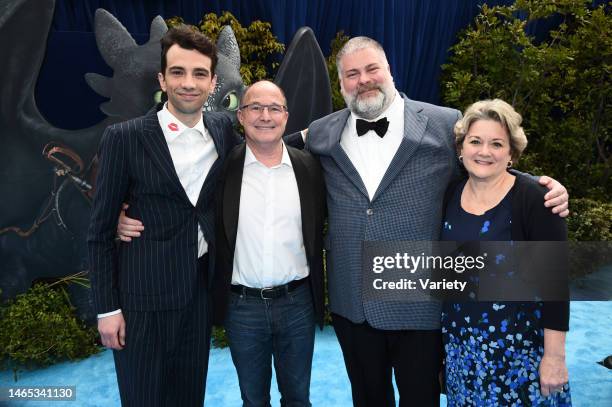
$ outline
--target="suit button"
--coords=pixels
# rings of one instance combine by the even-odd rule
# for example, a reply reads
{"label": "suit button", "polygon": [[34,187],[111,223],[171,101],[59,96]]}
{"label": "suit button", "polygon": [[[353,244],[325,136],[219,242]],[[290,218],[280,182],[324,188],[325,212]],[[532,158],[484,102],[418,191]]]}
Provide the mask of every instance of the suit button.
{"label": "suit button", "polygon": [[368,208],[366,212],[368,216],[369,215],[372,215],[374,211],[373,210],[372,208]]}

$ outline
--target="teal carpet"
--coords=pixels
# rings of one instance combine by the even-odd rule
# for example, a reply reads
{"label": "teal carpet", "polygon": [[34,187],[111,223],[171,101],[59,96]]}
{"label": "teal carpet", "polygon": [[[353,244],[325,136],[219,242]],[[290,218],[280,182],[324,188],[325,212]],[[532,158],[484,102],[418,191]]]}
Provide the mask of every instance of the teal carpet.
{"label": "teal carpet", "polygon": [[[570,382],[574,406],[599,407],[612,407],[612,371],[596,363],[612,353],[612,302],[572,302],[570,330],[567,339],[567,361],[570,373]],[[17,383],[13,382],[12,372],[0,372],[0,386],[69,386],[76,386],[76,402],[0,402],[0,405],[15,406],[49,406],[53,407],[98,406],[102,407],[119,406],[119,398],[111,351],[105,352],[76,363],[64,363],[45,369],[21,373]],[[317,332],[311,390],[311,401],[314,406],[327,406],[342,407],[351,405],[350,389],[341,353],[333,329],[327,327],[323,332]],[[210,359],[206,397],[206,406],[216,407],[241,406],[236,374],[227,349],[212,349]],[[273,407],[279,405],[279,395],[274,381],[272,392]],[[443,397],[442,406],[446,404]]]}

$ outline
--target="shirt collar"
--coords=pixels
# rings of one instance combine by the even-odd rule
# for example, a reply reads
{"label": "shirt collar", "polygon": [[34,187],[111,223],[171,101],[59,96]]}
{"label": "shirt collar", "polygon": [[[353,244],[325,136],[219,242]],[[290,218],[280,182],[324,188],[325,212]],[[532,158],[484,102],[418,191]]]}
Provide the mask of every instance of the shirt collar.
{"label": "shirt collar", "polygon": [[[254,163],[259,163],[260,165],[264,165],[259,162],[248,145],[246,145],[246,152],[245,156],[244,167],[246,167]],[[281,140],[283,150],[282,154],[281,163],[278,165],[270,168],[277,168],[283,165],[287,166],[292,167],[292,164],[285,145]]]}
{"label": "shirt collar", "polygon": [[200,116],[200,120],[191,128],[185,125],[179,120],[167,109],[167,101],[158,113],[160,124],[164,134],[169,141],[171,141],[187,130],[195,130],[200,133],[206,142],[209,136],[205,129],[202,116]]}

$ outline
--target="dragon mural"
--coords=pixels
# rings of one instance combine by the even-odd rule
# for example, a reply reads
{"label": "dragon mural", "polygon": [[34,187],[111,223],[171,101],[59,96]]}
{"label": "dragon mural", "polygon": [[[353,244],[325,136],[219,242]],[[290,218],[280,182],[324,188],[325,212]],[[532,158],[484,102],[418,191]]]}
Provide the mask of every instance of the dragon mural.
{"label": "dragon mural", "polygon": [[[53,17],[55,0],[1,0],[0,5],[0,47],[4,56],[0,74],[4,80],[0,95],[0,279],[0,298],[9,298],[28,289],[35,280],[55,279],[87,270],[86,236],[92,194],[95,187],[96,150],[104,128],[110,124],[142,115],[155,106],[160,93],[157,75],[159,71],[160,39],[168,28],[160,15],[151,22],[149,41],[139,46],[122,24],[106,10],[98,9],[95,14],[94,28],[97,47],[104,60],[114,70],[111,78],[94,73],[86,73],[85,80],[94,91],[109,99],[99,107],[107,117],[92,127],[76,130],[59,129],[47,122],[36,106],[34,91],[46,49],[45,45]],[[288,49],[274,81],[285,90],[291,115],[286,131],[291,132],[304,128],[313,120],[331,112],[331,97],[325,61],[312,31],[305,27],[298,31]],[[217,41],[218,52],[217,85],[202,109],[225,112],[236,124],[235,112],[245,86],[239,74],[240,58],[238,45],[230,27],[224,27]],[[71,291],[72,299],[83,319],[91,319],[88,290],[73,285]]]}

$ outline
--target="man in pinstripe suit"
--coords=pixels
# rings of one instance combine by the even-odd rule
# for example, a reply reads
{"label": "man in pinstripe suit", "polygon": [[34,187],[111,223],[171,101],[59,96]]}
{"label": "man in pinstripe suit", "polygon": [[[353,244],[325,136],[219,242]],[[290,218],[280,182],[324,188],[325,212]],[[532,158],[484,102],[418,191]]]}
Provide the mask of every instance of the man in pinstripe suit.
{"label": "man in pinstripe suit", "polygon": [[[215,260],[207,254],[214,249],[214,189],[225,158],[236,142],[229,118],[213,112],[201,113],[202,106],[215,85],[216,47],[208,38],[185,27],[168,30],[161,41],[162,51],[160,86],[168,96],[168,102],[159,111],[107,128],[101,142],[99,171],[88,238],[92,291],[102,343],[113,350],[122,404],[128,406],[199,406],[203,405],[208,359],[210,332],[208,288]],[[141,232],[142,237],[133,243],[116,246],[114,241],[117,218],[123,202],[129,202],[129,215],[148,225]]]}
{"label": "man in pinstripe suit", "polygon": [[[327,189],[328,215],[328,232],[325,243],[327,263],[329,298],[334,327],[341,346],[351,384],[354,406],[396,406],[392,380],[393,371],[400,396],[400,405],[431,406],[439,405],[439,389],[438,378],[442,357],[439,304],[380,300],[364,296],[361,251],[363,241],[438,240],[444,192],[450,180],[458,175],[458,164],[452,136],[452,127],[460,116],[459,111],[410,100],[396,91],[384,51],[376,41],[366,37],[356,37],[347,42],[336,56],[341,89],[348,108],[316,121],[309,127],[306,148],[320,158]],[[555,181],[555,189],[547,194],[555,198],[548,206],[561,205],[553,211],[567,215],[567,195],[563,187]]]}

